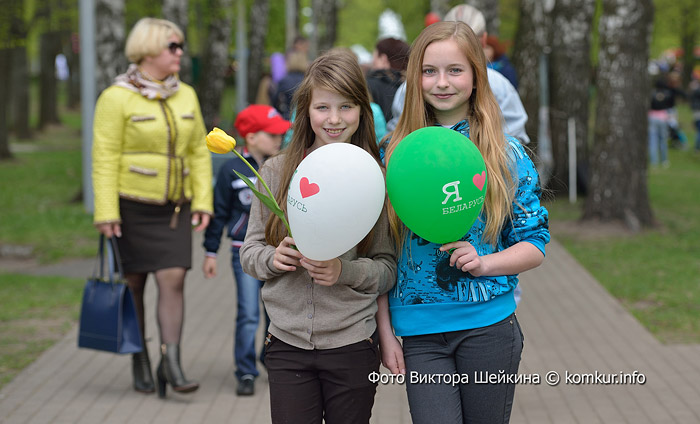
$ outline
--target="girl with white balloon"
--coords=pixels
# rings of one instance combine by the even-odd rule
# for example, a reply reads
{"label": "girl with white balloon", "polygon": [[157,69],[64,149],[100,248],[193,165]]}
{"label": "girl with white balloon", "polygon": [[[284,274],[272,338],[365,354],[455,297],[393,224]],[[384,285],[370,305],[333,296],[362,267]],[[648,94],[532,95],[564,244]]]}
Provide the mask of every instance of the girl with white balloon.
{"label": "girl with white balloon", "polygon": [[266,343],[265,364],[269,375],[272,422],[309,423],[369,423],[377,384],[369,381],[367,375],[378,370],[380,360],[375,318],[377,296],[390,290],[396,279],[396,254],[384,205],[385,193],[382,167],[374,132],[371,108],[365,78],[353,54],[343,50],[332,50],[314,61],[295,94],[296,115],[291,143],[282,153],[266,162],[260,173],[289,219],[291,236],[280,218],[264,207],[258,199],[253,201],[247,234],[240,252],[244,272],[266,282],[262,288],[262,297],[271,322]]}

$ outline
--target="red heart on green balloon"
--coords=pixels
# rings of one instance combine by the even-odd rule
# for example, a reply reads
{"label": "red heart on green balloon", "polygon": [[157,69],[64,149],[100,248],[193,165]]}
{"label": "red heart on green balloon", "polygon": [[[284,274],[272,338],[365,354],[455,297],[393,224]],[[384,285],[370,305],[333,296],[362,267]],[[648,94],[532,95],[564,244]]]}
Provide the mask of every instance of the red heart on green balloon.
{"label": "red heart on green balloon", "polygon": [[480,190],[482,190],[486,180],[486,172],[484,171],[483,170],[481,174],[475,174],[473,177],[473,182],[476,187]]}

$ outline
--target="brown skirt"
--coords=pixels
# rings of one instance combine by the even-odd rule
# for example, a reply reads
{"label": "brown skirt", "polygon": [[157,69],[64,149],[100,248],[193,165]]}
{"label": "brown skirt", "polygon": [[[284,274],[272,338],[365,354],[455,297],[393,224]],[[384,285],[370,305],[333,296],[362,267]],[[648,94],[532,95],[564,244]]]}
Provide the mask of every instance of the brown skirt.
{"label": "brown skirt", "polygon": [[190,208],[190,203],[183,204],[178,215],[177,225],[175,229],[170,229],[170,223],[174,213],[176,204],[170,202],[164,205],[155,205],[120,199],[120,207],[122,236],[117,239],[119,251],[125,273],[147,273],[167,268],[178,267],[191,268],[192,256],[192,234]]}

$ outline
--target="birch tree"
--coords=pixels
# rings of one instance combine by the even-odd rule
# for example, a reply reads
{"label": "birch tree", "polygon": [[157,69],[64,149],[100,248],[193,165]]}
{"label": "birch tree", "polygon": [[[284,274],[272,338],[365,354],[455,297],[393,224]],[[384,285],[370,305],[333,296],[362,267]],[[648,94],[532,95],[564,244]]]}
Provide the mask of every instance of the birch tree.
{"label": "birch tree", "polygon": [[[187,31],[189,22],[188,17],[188,0],[163,0],[163,6],[162,10],[164,19],[168,20],[176,24],[187,38]],[[192,74],[192,61],[188,49],[186,49],[182,52],[179,76],[182,81],[192,84],[193,83]]]}
{"label": "birch tree", "polygon": [[464,3],[466,3],[481,11],[484,16],[486,23],[486,29],[489,34],[498,36],[500,26],[499,9],[499,2],[491,0],[469,0]]}
{"label": "birch tree", "polygon": [[312,18],[313,31],[310,41],[310,52],[312,57],[316,57],[319,54],[333,47],[335,43],[337,35],[337,19],[338,9],[337,0],[312,0],[312,7],[313,11]]}
{"label": "birch tree", "polygon": [[41,24],[43,24],[43,30],[39,36],[39,90],[40,94],[39,109],[39,118],[38,127],[42,129],[49,125],[60,123],[57,106],[57,83],[55,75],[55,57],[60,51],[60,33],[57,29],[58,26],[55,21],[57,13],[50,0],[42,0],[37,3],[38,7],[36,13],[37,16],[41,18]]}
{"label": "birch tree", "polygon": [[585,163],[588,156],[588,147],[587,143],[588,133],[589,95],[591,70],[590,57],[590,44],[593,16],[595,8],[595,0],[558,0],[552,11],[550,70],[550,117],[552,150],[554,161],[554,171],[548,187],[558,194],[566,194],[568,187],[569,164],[568,129],[568,122],[571,117],[575,125],[576,155],[578,163]]}
{"label": "birch tree", "polygon": [[584,208],[584,219],[622,222],[628,229],[635,230],[654,224],[648,196],[647,183],[647,139],[648,79],[647,70],[651,29],[653,18],[653,0],[602,0],[603,9],[599,24],[600,46],[598,58],[597,89],[598,100],[595,133],[591,163],[591,180]]}
{"label": "birch tree", "polygon": [[451,9],[449,0],[430,0],[430,10],[437,13],[441,18]]}
{"label": "birch tree", "polygon": [[11,32],[11,65],[10,72],[11,80],[8,82],[12,107],[10,113],[13,132],[18,139],[28,139],[32,136],[29,123],[30,108],[29,97],[29,73],[27,55],[27,43],[28,27],[24,17],[24,1],[12,2],[11,15],[12,22],[8,27]]}
{"label": "birch tree", "polygon": [[540,101],[539,64],[540,57],[550,49],[548,40],[549,26],[549,14],[554,2],[550,0],[520,0],[520,18],[515,38],[515,42],[512,57],[518,76],[518,89],[524,106],[528,115],[528,121],[526,125],[526,131],[532,140],[529,146],[533,151],[537,151]]}
{"label": "birch tree", "polygon": [[198,91],[203,117],[208,131],[217,125],[219,109],[225,84],[225,75],[229,65],[228,60],[229,46],[231,41],[232,19],[231,13],[232,7],[232,0],[209,0],[210,20],[206,45],[203,56],[202,76]]}
{"label": "birch tree", "polygon": [[96,53],[96,93],[99,93],[112,84],[115,77],[126,70],[128,62],[124,54],[125,36],[125,22],[124,15],[125,7],[124,0],[97,0],[95,6],[95,25],[96,31],[95,35]]}
{"label": "birch tree", "polygon": [[337,36],[337,29],[338,21],[337,17],[338,13],[338,0],[323,0],[322,3],[321,19],[323,30],[319,37],[319,51],[321,52],[329,50],[334,46]]}
{"label": "birch tree", "polygon": [[251,8],[250,17],[249,56],[247,78],[247,100],[249,104],[255,103],[258,87],[263,74],[263,63],[265,56],[265,40],[268,28],[269,12],[269,0],[257,0]]}
{"label": "birch tree", "polygon": [[9,96],[11,61],[12,53],[11,14],[7,9],[0,11],[0,160],[5,160],[13,157],[9,149],[8,128],[7,123]]}

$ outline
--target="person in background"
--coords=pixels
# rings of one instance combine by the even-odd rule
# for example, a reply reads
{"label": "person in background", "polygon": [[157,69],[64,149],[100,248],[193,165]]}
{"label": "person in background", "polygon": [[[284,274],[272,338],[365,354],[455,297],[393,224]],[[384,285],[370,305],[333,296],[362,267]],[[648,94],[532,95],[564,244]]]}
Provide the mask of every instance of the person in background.
{"label": "person in background", "polygon": [[379,105],[384,115],[385,122],[391,121],[392,116],[391,106],[396,92],[398,88],[404,81],[404,73],[408,59],[409,45],[404,41],[394,38],[386,38],[377,42],[375,46],[371,68],[367,76],[367,81],[372,101]]}
{"label": "person in background", "polygon": [[287,58],[287,74],[281,79],[277,85],[276,91],[272,99],[273,105],[285,120],[290,120],[292,113],[292,100],[295,92],[304,77],[308,65],[307,56],[302,52],[290,52]]}
{"label": "person in background", "polygon": [[696,74],[691,82],[690,87],[690,91],[689,100],[691,109],[693,113],[693,117],[696,133],[695,144],[694,149],[695,153],[700,153],[700,75]]}
{"label": "person in background", "polygon": [[670,166],[668,156],[669,123],[671,119],[671,112],[675,105],[675,94],[673,89],[668,86],[664,76],[660,76],[655,82],[651,92],[651,96],[650,107],[648,113],[648,136],[649,162],[651,166],[655,167],[660,164],[664,167]]}
{"label": "person in background", "polygon": [[487,66],[497,71],[507,78],[508,80],[514,87],[517,91],[518,85],[517,74],[515,69],[506,54],[506,46],[499,41],[498,37],[487,35],[484,50],[488,62]]}
{"label": "person in background", "polygon": [[308,60],[310,52],[310,43],[309,39],[301,35],[297,35],[294,39],[291,48],[287,53],[288,54],[292,52],[298,52],[303,54]]}
{"label": "person in background", "polygon": [[[127,38],[125,52],[131,64],[125,74],[117,76],[113,85],[104,90],[98,99],[95,110],[92,155],[92,175],[95,200],[94,222],[98,231],[108,237],[116,236],[126,278],[134,299],[144,340],[146,334],[143,297],[148,273],[153,273],[158,287],[157,318],[160,335],[160,362],[157,369],[158,395],[164,398],[167,383],[177,392],[186,393],[198,390],[199,383],[186,379],[180,364],[180,347],[184,316],[184,288],[186,272],[191,268],[192,226],[197,232],[207,228],[212,212],[212,172],[210,156],[205,143],[205,128],[194,89],[178,79],[185,36],[176,25],[165,19],[143,18],[137,22]],[[144,341],[144,350],[132,356],[133,385],[136,391],[148,393],[155,391],[148,350]]]}
{"label": "person in background", "polygon": [[[214,217],[207,228],[203,245],[206,252],[203,264],[203,271],[206,278],[215,277],[217,272],[216,258],[220,243],[222,231],[226,226],[228,236],[231,240],[231,262],[237,290],[237,310],[234,339],[234,360],[236,368],[235,372],[238,382],[237,395],[253,395],[255,380],[259,374],[256,365],[255,339],[260,317],[260,290],[262,282],[243,272],[240,261],[240,250],[247,230],[250,208],[254,195],[251,189],[233,171],[237,171],[255,182],[256,178],[252,170],[237,156],[226,162],[220,169],[216,182],[214,196]],[[283,119],[273,107],[262,105],[250,105],[239,113],[234,124],[237,131],[246,142],[242,152],[243,157],[257,170],[267,158],[277,153],[281,149],[282,135],[290,128],[291,123]]]}
{"label": "person in background", "polygon": [[688,139],[679,122],[678,115],[678,111],[676,105],[676,99],[679,98],[687,100],[687,94],[682,88],[681,72],[675,70],[670,72],[669,72],[666,79],[667,85],[672,91],[674,96],[673,101],[674,105],[669,110],[669,120],[668,122],[670,143],[671,147],[683,150],[686,150],[688,146]]}

